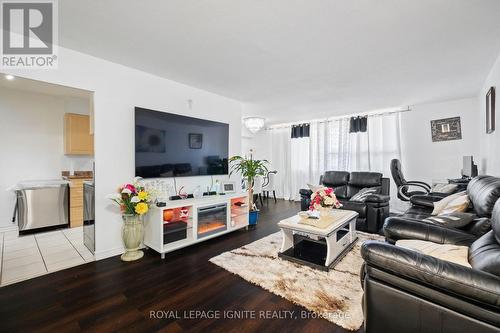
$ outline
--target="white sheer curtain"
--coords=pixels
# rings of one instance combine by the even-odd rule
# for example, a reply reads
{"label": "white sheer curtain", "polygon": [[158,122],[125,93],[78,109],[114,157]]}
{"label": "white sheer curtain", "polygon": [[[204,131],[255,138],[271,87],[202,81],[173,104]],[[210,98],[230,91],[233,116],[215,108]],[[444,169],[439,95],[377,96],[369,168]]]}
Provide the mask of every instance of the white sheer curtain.
{"label": "white sheer curtain", "polygon": [[[299,189],[307,187],[307,183],[317,184],[321,175],[327,170],[350,171],[371,171],[383,173],[385,177],[390,177],[390,159],[401,157],[400,140],[400,117],[399,113],[368,116],[368,132],[349,133],[349,118],[342,118],[321,122],[311,122],[310,127],[310,138],[291,139],[290,127],[270,128],[271,134],[272,166],[277,172],[277,196],[291,200],[300,200]],[[391,196],[396,194],[395,188],[391,188]]]}

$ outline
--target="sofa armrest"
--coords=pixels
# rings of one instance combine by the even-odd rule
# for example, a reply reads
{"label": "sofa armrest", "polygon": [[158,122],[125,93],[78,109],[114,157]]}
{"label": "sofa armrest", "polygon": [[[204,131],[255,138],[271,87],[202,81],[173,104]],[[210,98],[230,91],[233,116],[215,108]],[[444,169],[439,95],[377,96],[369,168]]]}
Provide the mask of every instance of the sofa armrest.
{"label": "sofa armrest", "polygon": [[388,242],[394,244],[397,240],[406,239],[411,239],[429,241],[440,244],[450,244],[468,246],[472,244],[476,239],[476,237],[464,231],[452,228],[447,228],[418,220],[399,217],[390,217],[385,220],[383,228],[384,234]]}
{"label": "sofa armrest", "polygon": [[312,194],[313,193],[312,190],[308,189],[301,189],[300,188],[299,193],[301,196],[310,197]]}
{"label": "sofa armrest", "polygon": [[410,199],[411,204],[413,205],[427,207],[434,207],[434,202],[440,201],[443,198],[439,196],[429,195],[412,195]]}
{"label": "sofa armrest", "polygon": [[379,194],[371,194],[366,197],[365,203],[369,204],[372,203],[378,203],[376,204],[382,203],[386,203],[388,204],[391,196]]}
{"label": "sofa armrest", "polygon": [[407,249],[381,242],[375,241],[366,241],[361,248],[361,254],[368,267],[374,267],[380,270],[417,283],[442,292],[456,296],[460,298],[470,300],[500,309],[500,279],[494,275],[442,260]]}

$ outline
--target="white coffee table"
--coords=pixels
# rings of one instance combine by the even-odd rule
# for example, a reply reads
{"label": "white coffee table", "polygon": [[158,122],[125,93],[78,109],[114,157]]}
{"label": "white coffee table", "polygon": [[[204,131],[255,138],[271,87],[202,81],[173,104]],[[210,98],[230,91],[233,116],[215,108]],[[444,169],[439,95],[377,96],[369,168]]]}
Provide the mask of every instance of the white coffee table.
{"label": "white coffee table", "polygon": [[326,228],[320,228],[305,224],[298,223],[302,218],[296,215],[279,222],[278,225],[281,229],[283,238],[281,248],[278,257],[326,271],[327,271],[342,259],[342,258],[354,245],[357,239],[356,229],[355,229],[358,213],[353,211],[343,210],[332,210],[332,215],[335,221]]}

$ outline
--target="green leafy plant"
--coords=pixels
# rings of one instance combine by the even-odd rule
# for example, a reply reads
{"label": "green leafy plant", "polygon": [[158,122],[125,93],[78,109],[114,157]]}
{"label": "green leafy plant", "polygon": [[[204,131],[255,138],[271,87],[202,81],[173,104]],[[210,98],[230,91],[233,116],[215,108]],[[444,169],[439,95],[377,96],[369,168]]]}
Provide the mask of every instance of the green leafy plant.
{"label": "green leafy plant", "polygon": [[257,176],[265,176],[268,171],[267,165],[270,163],[266,160],[257,160],[253,159],[251,150],[249,158],[240,156],[234,156],[229,159],[230,165],[230,176],[234,173],[240,173],[246,181],[249,194],[249,203],[251,210],[256,210],[253,200],[253,191],[254,181]]}

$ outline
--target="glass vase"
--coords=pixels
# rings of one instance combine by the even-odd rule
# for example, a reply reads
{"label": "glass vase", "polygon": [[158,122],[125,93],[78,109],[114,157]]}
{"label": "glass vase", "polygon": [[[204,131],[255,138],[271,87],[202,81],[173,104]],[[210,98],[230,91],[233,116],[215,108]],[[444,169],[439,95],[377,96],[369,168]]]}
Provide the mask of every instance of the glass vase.
{"label": "glass vase", "polygon": [[143,226],[143,219],[142,215],[125,214],[121,216],[123,219],[122,238],[125,249],[125,253],[121,257],[121,261],[132,261],[137,260],[143,257],[144,253],[139,249],[143,240],[144,231]]}

